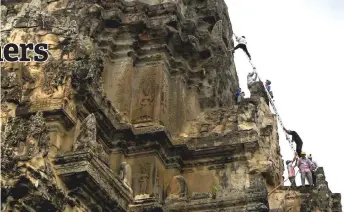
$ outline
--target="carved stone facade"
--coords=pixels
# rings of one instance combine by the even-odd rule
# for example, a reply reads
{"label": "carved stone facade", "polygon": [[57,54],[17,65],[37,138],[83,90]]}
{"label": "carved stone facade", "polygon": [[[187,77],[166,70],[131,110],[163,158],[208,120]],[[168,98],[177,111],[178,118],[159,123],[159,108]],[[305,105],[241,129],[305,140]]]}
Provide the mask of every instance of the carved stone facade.
{"label": "carved stone facade", "polygon": [[236,105],[234,99],[234,92],[239,84],[232,55],[226,51],[233,48],[232,31],[226,5],[223,0],[188,1],[60,0],[29,0],[25,1],[3,1],[1,7],[1,35],[2,43],[44,42],[49,44],[50,57],[46,63],[1,63],[1,129],[1,169],[2,209],[6,211],[148,211],[266,211],[280,209],[275,199],[287,197],[280,207],[294,211],[341,211],[340,194],[334,194],[328,189],[323,170],[319,169],[317,190],[295,190],[292,195],[284,186],[269,197],[268,192],[282,182],[283,163],[279,148],[276,117],[270,111],[262,82],[257,82],[251,88],[252,97]]}

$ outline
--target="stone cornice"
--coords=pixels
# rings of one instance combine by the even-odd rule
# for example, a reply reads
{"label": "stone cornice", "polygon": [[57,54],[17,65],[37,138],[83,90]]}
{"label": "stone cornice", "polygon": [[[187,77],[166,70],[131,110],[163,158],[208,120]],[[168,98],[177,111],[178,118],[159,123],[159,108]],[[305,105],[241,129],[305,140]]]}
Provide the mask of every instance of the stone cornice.
{"label": "stone cornice", "polygon": [[54,161],[57,173],[65,183],[70,190],[73,190],[79,188],[87,192],[89,196],[91,196],[94,201],[106,211],[111,211],[116,208],[120,211],[126,211],[127,205],[133,201],[132,193],[127,189],[117,175],[114,173],[106,166],[94,156],[93,152],[89,151],[80,151],[76,152],[71,152],[57,155]]}
{"label": "stone cornice", "polygon": [[206,199],[188,200],[181,200],[173,201],[166,203],[165,207],[168,208],[168,211],[198,211],[203,209],[216,208],[227,208],[227,209],[232,207],[245,209],[249,203],[259,202],[261,198],[262,199],[266,199],[266,192],[249,192],[245,190],[237,191],[230,194],[225,197],[221,198],[212,199],[210,198]]}
{"label": "stone cornice", "polygon": [[42,111],[44,116],[48,121],[51,120],[57,120],[62,121],[67,130],[74,126],[76,122],[76,114],[74,110],[73,110],[64,103],[64,99],[45,99],[43,100],[39,100],[29,103],[24,103],[20,105],[16,108],[16,116],[23,117],[29,117],[34,114],[40,111]]}

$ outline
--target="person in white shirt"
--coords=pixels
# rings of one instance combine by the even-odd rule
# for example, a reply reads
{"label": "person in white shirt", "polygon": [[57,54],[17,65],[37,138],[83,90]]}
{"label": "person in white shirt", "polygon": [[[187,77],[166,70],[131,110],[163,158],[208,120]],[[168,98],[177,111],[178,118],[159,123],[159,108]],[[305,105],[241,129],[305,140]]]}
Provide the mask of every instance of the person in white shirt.
{"label": "person in white shirt", "polygon": [[234,51],[239,48],[240,48],[246,53],[249,58],[249,60],[251,60],[251,56],[248,51],[247,48],[247,42],[245,36],[243,36],[239,37],[235,35],[236,41],[237,39],[238,45],[233,49]]}
{"label": "person in white shirt", "polygon": [[258,76],[256,72],[255,67],[253,71],[254,72],[248,73],[247,78],[247,82],[249,90],[250,89],[252,85],[257,79]]}

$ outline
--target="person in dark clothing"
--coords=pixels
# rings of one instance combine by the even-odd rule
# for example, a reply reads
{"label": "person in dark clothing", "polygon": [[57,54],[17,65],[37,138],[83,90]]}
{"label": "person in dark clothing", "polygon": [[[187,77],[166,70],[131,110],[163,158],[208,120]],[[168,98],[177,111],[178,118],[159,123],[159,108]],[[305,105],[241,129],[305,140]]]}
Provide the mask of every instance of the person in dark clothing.
{"label": "person in dark clothing", "polygon": [[285,129],[286,128],[283,128],[286,133],[290,135],[292,135],[292,142],[293,140],[296,144],[296,151],[299,157],[301,157],[302,147],[303,143],[301,138],[300,137],[297,133],[297,132]]}

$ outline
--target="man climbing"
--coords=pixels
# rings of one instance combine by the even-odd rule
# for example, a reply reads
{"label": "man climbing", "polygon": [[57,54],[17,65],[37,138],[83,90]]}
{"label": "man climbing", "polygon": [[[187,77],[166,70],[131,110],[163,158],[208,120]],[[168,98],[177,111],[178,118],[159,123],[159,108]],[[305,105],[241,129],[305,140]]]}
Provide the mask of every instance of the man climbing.
{"label": "man climbing", "polygon": [[256,70],[254,67],[253,72],[249,73],[248,72],[247,78],[247,82],[249,90],[250,89],[252,85],[256,80],[258,76],[256,72]]}
{"label": "man climbing", "polygon": [[309,184],[311,187],[313,186],[312,175],[311,171],[312,163],[307,157],[306,159],[306,153],[304,152],[301,153],[301,158],[299,158],[297,163],[301,173],[301,177],[302,187],[303,189],[305,186],[305,179],[306,177]]}
{"label": "man climbing", "polygon": [[296,144],[296,151],[299,157],[301,157],[302,147],[303,143],[300,137],[297,133],[297,132],[285,129],[286,128],[283,128],[286,133],[290,135],[292,135],[292,142],[293,140]]}
{"label": "man climbing", "polygon": [[316,162],[312,160],[312,156],[311,153],[308,157],[308,158],[312,163],[311,171],[312,175],[313,185],[316,186],[316,177],[315,173],[318,168],[318,166]]}
{"label": "man climbing", "polygon": [[287,160],[286,163],[288,171],[288,177],[291,184],[292,189],[293,188],[296,188],[295,175],[295,171],[294,167],[296,166],[293,166],[293,161]]}
{"label": "man climbing", "polygon": [[234,51],[239,48],[240,48],[246,53],[249,58],[249,60],[251,60],[251,56],[248,51],[247,48],[247,42],[245,36],[243,36],[239,37],[234,34],[236,39],[238,43],[238,45],[233,49],[229,51],[235,50]]}
{"label": "man climbing", "polygon": [[266,80],[265,85],[265,86],[271,97],[272,98],[273,98],[273,94],[271,90],[271,81],[270,80]]}

